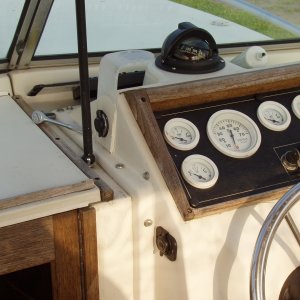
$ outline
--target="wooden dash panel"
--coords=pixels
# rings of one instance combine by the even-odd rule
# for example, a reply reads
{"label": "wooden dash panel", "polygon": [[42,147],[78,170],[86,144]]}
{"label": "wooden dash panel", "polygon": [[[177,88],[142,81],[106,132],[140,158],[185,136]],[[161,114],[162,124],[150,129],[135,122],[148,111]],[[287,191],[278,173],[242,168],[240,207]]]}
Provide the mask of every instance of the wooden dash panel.
{"label": "wooden dash panel", "polygon": [[183,218],[186,220],[194,218],[193,212],[189,205],[179,177],[174,166],[174,163],[167,149],[152,111],[149,99],[146,93],[140,92],[130,92],[126,94],[126,98],[136,120],[143,134],[152,153],[161,172]]}
{"label": "wooden dash panel", "polygon": [[294,65],[253,71],[245,73],[208,79],[185,83],[154,88],[146,89],[153,111],[160,111],[194,105],[221,100],[229,99],[234,97],[238,97],[274,91],[282,89],[287,89],[300,86],[300,64],[296,64]]}
{"label": "wooden dash panel", "polygon": [[288,66],[252,71],[240,74],[208,79],[173,85],[151,88],[147,88],[125,92],[126,99],[152,153],[179,210],[184,220],[189,220],[193,218],[200,217],[263,201],[269,201],[282,196],[288,190],[288,186],[267,192],[259,193],[254,195],[201,208],[191,208],[176,170],[173,160],[168,151],[153,112],[163,112],[167,110],[173,110],[200,104],[207,103],[239,97],[259,94],[300,87],[300,64]]}

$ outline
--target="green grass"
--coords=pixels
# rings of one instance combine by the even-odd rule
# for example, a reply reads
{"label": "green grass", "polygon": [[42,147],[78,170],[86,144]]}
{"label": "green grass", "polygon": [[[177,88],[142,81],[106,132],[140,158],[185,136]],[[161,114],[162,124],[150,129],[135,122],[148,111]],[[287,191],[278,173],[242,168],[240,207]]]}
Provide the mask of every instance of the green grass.
{"label": "green grass", "polygon": [[245,11],[223,3],[219,1],[209,0],[171,0],[180,4],[198,9],[204,11],[231,21],[261,33],[274,39],[285,39],[298,37],[298,36],[274,24]]}

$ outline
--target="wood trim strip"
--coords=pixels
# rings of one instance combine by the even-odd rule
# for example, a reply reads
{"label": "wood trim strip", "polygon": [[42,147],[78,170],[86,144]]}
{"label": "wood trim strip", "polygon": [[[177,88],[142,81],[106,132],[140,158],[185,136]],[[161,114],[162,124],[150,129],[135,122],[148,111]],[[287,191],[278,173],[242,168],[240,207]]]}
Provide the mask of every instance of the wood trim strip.
{"label": "wood trim strip", "polygon": [[153,111],[160,111],[194,105],[237,97],[252,95],[258,93],[262,93],[274,91],[282,89],[287,89],[300,86],[300,64],[296,64],[288,66],[279,67],[261,70],[251,71],[244,73],[233,75],[214,78],[179,84],[153,88],[147,88],[146,93],[148,94]]}
{"label": "wood trim strip", "polygon": [[85,208],[79,210],[79,220],[81,235],[80,233],[82,252],[82,264],[83,268],[82,273],[82,278],[84,285],[84,292],[86,300],[99,300],[99,288],[98,265],[98,257],[97,259],[98,251],[97,246],[96,223],[96,212],[94,208]]}
{"label": "wood trim strip", "polygon": [[190,207],[183,189],[182,184],[174,166],[174,163],[168,151],[159,129],[155,118],[152,111],[149,99],[146,93],[142,91],[136,92],[129,92],[125,94],[126,98],[136,120],[154,157],[159,168],[173,197],[182,216],[186,220],[193,219],[194,215],[192,210]]}
{"label": "wood trim strip", "polygon": [[55,251],[55,261],[52,262],[51,266],[53,295],[53,299],[59,300],[62,299],[68,299],[77,300],[83,299],[83,291],[81,283],[80,247],[79,240],[78,219],[77,210],[73,210],[65,213],[59,214],[53,216],[54,239]]}
{"label": "wood trim strip", "polygon": [[38,201],[45,200],[51,198],[68,194],[82,191],[91,189],[95,187],[93,180],[89,179],[78,183],[59,187],[51,188],[22,195],[14,197],[3,199],[0,200],[0,209],[5,209]]}
{"label": "wood trim strip", "polygon": [[53,261],[55,258],[53,238],[53,226],[52,217],[47,217],[39,219],[0,228],[0,247],[1,251],[0,260],[0,275],[9,273],[32,267]]}

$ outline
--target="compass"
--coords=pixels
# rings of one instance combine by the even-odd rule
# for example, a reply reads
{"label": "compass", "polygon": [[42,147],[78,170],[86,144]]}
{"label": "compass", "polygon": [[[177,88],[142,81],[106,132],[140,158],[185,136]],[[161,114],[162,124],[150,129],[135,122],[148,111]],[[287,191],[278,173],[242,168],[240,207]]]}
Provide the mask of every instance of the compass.
{"label": "compass", "polygon": [[214,186],[217,181],[219,175],[218,168],[212,160],[205,156],[196,154],[186,157],[182,163],[181,170],[182,175],[185,180],[191,185],[199,189],[206,189]]}
{"label": "compass", "polygon": [[193,123],[186,119],[182,118],[173,118],[166,123],[164,127],[164,135],[165,139],[169,145],[176,149],[184,151],[190,150],[194,148],[198,143],[200,139],[200,134],[197,128]]}
{"label": "compass", "polygon": [[258,118],[262,125],[263,125],[267,128],[274,131],[282,131],[286,129],[287,129],[290,124],[291,120],[291,117],[289,111],[281,104],[277,102],[273,101],[266,101],[261,104],[258,108],[257,113]]}

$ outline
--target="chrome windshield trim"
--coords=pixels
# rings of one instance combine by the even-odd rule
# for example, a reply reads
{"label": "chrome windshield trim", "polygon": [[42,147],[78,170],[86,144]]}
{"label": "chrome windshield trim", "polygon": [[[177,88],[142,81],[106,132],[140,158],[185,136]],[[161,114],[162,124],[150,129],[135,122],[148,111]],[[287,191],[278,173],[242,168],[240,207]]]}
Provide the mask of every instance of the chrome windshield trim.
{"label": "chrome windshield trim", "polygon": [[33,56],[39,41],[51,8],[54,0],[45,0],[41,1],[37,0],[31,0],[28,7],[18,36],[10,58],[9,69],[19,68],[23,68],[28,66]]}

